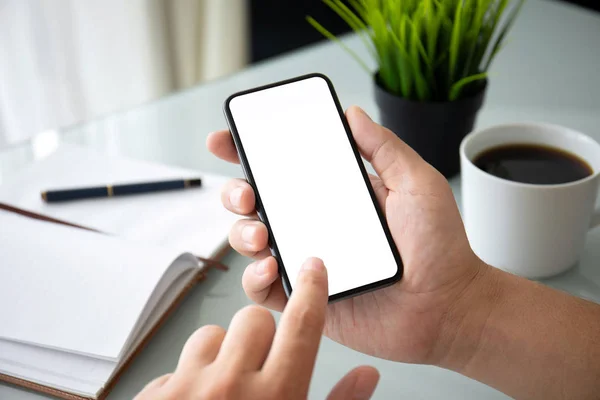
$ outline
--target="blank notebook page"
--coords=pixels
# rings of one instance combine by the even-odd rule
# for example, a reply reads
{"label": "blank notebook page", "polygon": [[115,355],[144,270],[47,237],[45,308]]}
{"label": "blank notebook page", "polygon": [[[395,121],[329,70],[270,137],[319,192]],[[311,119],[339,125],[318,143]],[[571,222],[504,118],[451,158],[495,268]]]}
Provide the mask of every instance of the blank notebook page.
{"label": "blank notebook page", "polygon": [[177,250],[153,246],[47,222],[43,222],[0,210],[0,338],[109,359],[116,359],[162,275],[179,254]]}
{"label": "blank notebook page", "polygon": [[[223,207],[220,200],[220,191],[227,178],[192,170],[107,155],[88,148],[63,143],[53,154],[31,165],[0,186],[0,201],[59,219],[68,221],[122,237],[176,248],[181,252],[192,252],[197,255],[209,257],[224,245],[230,227],[237,218]],[[40,191],[52,188],[68,188],[145,181],[152,181],[201,176],[202,184],[201,188],[121,197],[93,199],[63,203],[45,204],[40,197]]]}

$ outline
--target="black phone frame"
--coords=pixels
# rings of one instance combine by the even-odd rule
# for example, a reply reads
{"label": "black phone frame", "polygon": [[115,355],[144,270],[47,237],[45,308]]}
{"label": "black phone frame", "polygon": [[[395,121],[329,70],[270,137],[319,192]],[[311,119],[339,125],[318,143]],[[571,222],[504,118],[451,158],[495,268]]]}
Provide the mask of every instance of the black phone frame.
{"label": "black phone frame", "polygon": [[225,100],[223,109],[246,179],[255,192],[257,214],[262,222],[267,226],[269,237],[269,247],[273,256],[276,260],[286,295],[291,296],[292,288],[274,237],[273,232],[269,223],[267,214],[263,207],[259,190],[254,179],[250,166],[229,105],[232,100],[236,97],[289,84],[316,77],[324,80],[327,84],[350,143],[365,183],[370,195],[391,250],[397,265],[397,272],[391,277],[329,296],[329,302],[332,302],[366,293],[395,283],[403,277],[403,263],[390,231],[384,215],[378,202],[373,188],[346,118],[332,83],[328,77],[321,73],[311,73],[234,93]]}

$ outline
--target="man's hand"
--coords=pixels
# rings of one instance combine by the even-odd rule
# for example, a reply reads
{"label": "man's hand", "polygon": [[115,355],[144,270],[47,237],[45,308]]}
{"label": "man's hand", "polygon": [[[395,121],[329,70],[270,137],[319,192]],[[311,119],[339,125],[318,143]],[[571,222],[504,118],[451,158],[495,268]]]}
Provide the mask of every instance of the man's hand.
{"label": "man's hand", "polygon": [[[164,400],[207,399],[306,399],[324,324],[327,301],[327,273],[321,260],[309,259],[303,266],[296,286],[276,331],[273,317],[267,310],[256,306],[245,307],[235,315],[227,331],[217,326],[204,326],[192,335],[185,345],[175,372],[158,378],[147,385],[135,400],[158,399]],[[328,398],[332,400],[359,399],[370,399],[380,377],[376,370],[370,367],[358,367],[347,374],[334,388]]]}
{"label": "man's hand", "polygon": [[[390,131],[376,124],[360,108],[352,107],[346,113],[354,138],[363,157],[372,164],[378,176],[371,176],[371,181],[404,263],[404,276],[400,282],[390,287],[332,304],[327,309],[325,334],[338,342],[365,353],[396,361],[440,364],[453,342],[457,324],[461,322],[454,317],[453,307],[468,289],[471,283],[484,273],[487,267],[476,257],[470,248],[452,192],[444,177]],[[243,278],[243,286],[248,296],[256,302],[276,310],[282,310],[286,302],[275,259],[271,256],[267,245],[268,233],[265,225],[255,217],[255,195],[250,185],[244,180],[234,179],[227,184],[222,193],[222,202],[227,209],[244,217],[232,227],[229,238],[231,246],[242,254],[257,260],[246,268]],[[229,131],[219,131],[208,136],[207,145],[212,153],[229,162],[240,163]],[[345,193],[340,190],[340,199]]]}
{"label": "man's hand", "polygon": [[[600,391],[600,306],[485,265],[470,249],[458,210],[450,189],[444,178],[390,131],[374,123],[360,109],[353,107],[346,113],[353,135],[361,153],[372,165],[377,173],[371,180],[404,263],[404,278],[394,286],[328,305],[324,332],[336,341],[365,353],[397,361],[434,364],[456,371],[492,386],[515,398],[530,399],[597,399]],[[286,299],[277,272],[277,266],[267,247],[267,229],[254,215],[255,197],[251,188],[244,180],[233,180],[223,189],[222,200],[226,208],[246,217],[235,224],[230,233],[230,243],[238,252],[256,259],[246,270],[243,277],[243,288],[252,300],[278,310],[283,309]],[[209,136],[207,145],[214,154],[230,162],[239,162],[230,132],[220,131]]]}

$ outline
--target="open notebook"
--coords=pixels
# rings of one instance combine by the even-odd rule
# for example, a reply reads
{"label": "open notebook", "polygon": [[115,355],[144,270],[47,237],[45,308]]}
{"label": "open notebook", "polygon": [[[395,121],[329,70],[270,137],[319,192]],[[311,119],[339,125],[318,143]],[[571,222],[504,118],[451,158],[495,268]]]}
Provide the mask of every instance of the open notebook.
{"label": "open notebook", "polygon": [[[68,399],[105,397],[122,370],[169,312],[191,286],[201,278],[205,267],[195,256],[209,258],[217,256],[226,248],[227,231],[235,218],[220,206],[219,191],[226,179],[202,173],[106,156],[83,148],[66,146],[24,171],[12,181],[0,186],[0,201],[29,211],[101,231],[100,233],[28,217],[0,209],[0,379]],[[202,176],[203,186],[199,189],[122,198],[100,199],[52,205],[41,202],[38,195],[42,188],[74,186],[193,176]]]}

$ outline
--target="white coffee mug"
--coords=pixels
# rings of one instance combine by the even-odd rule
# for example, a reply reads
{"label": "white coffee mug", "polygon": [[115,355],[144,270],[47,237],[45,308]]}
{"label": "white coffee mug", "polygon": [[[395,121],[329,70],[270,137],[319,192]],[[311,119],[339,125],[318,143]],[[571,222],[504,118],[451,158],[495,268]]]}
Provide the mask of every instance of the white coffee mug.
{"label": "white coffee mug", "polygon": [[[586,233],[595,226],[600,225],[600,210],[594,211],[600,180],[600,145],[588,136],[564,127],[534,123],[520,123],[493,127],[472,133],[465,137],[460,145],[463,217],[470,244],[477,255],[488,264],[528,278],[542,278],[560,273],[575,265],[584,246]],[[544,185],[521,183],[500,178],[483,171],[473,164],[474,158],[484,151],[497,146],[510,144],[536,144],[549,146],[565,150],[583,159],[593,170],[592,175],[577,181],[562,184]]]}

